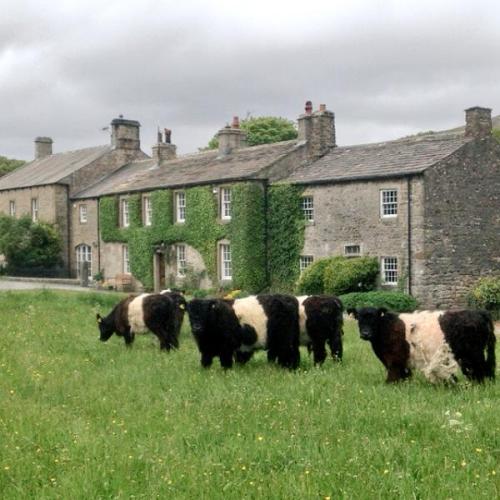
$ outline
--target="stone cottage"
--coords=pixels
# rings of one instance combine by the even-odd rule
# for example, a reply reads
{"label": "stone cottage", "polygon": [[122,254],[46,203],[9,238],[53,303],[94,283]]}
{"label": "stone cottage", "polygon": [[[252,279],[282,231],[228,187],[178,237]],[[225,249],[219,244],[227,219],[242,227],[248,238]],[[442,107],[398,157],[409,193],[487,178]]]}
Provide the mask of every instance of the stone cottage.
{"label": "stone cottage", "polygon": [[0,180],[0,210],[15,216],[25,212],[58,225],[65,242],[65,264],[70,275],[76,275],[82,261],[89,261],[91,277],[101,271],[109,285],[124,283],[128,278],[134,288],[160,289],[168,285],[188,285],[194,287],[239,287],[255,292],[267,288],[290,289],[302,271],[316,259],[331,255],[375,255],[381,263],[381,287],[404,289],[418,298],[424,306],[439,307],[461,303],[467,288],[481,276],[500,273],[500,208],[498,190],[500,183],[500,146],[492,137],[491,110],[481,107],[466,110],[466,127],[438,133],[427,133],[384,143],[352,146],[336,146],[334,114],[323,105],[316,112],[309,101],[298,121],[299,139],[267,145],[247,147],[237,119],[219,131],[219,149],[178,157],[168,130],[159,134],[150,158],[140,150],[139,123],[121,118],[112,121],[112,145],[52,155],[50,139],[38,138],[36,160]]}

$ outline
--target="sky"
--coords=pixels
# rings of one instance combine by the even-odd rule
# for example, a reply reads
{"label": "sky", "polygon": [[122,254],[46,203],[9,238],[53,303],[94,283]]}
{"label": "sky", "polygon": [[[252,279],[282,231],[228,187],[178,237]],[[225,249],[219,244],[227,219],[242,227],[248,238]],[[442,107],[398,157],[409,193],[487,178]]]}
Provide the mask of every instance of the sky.
{"label": "sky", "polygon": [[426,130],[437,130],[463,125],[465,108],[478,105],[492,108],[494,115],[500,114],[500,1],[486,0],[331,0],[285,1],[167,0],[56,0],[49,2],[22,0],[0,0],[0,155],[27,160],[33,159],[35,136],[53,137],[54,153],[109,143],[109,130],[103,130],[118,115],[141,122],[141,148],[150,155],[158,126],[170,128],[179,154],[194,152],[235,116],[281,116],[294,121],[303,112],[305,100],[311,100],[316,110],[323,103],[335,113],[338,145],[383,141]]}

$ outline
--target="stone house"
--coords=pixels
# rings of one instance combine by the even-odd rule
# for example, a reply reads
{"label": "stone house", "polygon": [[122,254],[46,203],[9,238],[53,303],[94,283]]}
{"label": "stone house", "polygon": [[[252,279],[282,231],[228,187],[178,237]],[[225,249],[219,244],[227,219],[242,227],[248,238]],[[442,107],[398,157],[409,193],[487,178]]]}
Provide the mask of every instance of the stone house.
{"label": "stone house", "polygon": [[[500,208],[498,190],[500,183],[500,145],[491,137],[491,110],[484,108],[467,109],[465,128],[418,135],[384,143],[341,147],[336,145],[334,114],[322,106],[314,113],[310,102],[298,120],[299,139],[267,145],[247,147],[237,119],[219,132],[219,149],[178,157],[168,130],[159,135],[150,158],[139,149],[139,123],[121,119],[113,120],[112,146],[42,157],[0,180],[0,211],[12,214],[10,202],[15,201],[16,213],[33,211],[33,199],[39,200],[39,218],[57,223],[65,241],[65,261],[69,273],[76,276],[81,260],[90,260],[91,276],[101,270],[109,285],[120,285],[128,275],[134,288],[160,289],[168,285],[188,285],[194,287],[240,287],[255,292],[277,283],[279,274],[291,288],[302,270],[317,258],[333,255],[372,255],[381,261],[381,287],[406,290],[430,308],[462,303],[466,290],[481,276],[500,273]],[[49,141],[38,141],[43,151]]]}

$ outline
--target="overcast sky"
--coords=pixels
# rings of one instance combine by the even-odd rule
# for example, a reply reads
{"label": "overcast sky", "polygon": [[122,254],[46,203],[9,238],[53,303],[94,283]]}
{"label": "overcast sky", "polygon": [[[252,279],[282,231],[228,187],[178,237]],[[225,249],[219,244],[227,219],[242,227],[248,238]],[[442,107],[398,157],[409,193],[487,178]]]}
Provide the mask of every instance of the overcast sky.
{"label": "overcast sky", "polygon": [[101,130],[116,116],[140,120],[142,148],[147,154],[155,140],[157,126],[172,128],[172,139],[180,153],[192,152],[205,145],[214,133],[235,115],[276,115],[295,120],[309,98],[316,109],[321,102],[336,113],[337,141],[339,145],[385,140],[424,130],[436,130],[463,124],[463,109],[476,105],[492,107],[494,114],[500,114],[500,2],[496,0],[369,1],[341,0],[275,1],[115,0],[55,1],[0,0],[0,155],[32,160],[34,136],[43,135],[54,138],[54,152],[109,143],[109,132]]}

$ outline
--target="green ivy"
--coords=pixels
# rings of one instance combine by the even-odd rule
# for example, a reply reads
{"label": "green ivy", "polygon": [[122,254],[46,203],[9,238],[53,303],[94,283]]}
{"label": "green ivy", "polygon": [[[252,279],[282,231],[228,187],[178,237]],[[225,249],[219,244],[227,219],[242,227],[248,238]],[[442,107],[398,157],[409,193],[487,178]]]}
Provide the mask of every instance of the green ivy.
{"label": "green ivy", "polygon": [[300,203],[303,189],[297,186],[284,184],[270,187],[268,201],[268,237],[269,243],[268,260],[271,290],[276,291],[292,292],[299,277],[299,257],[304,244],[305,221]]}

